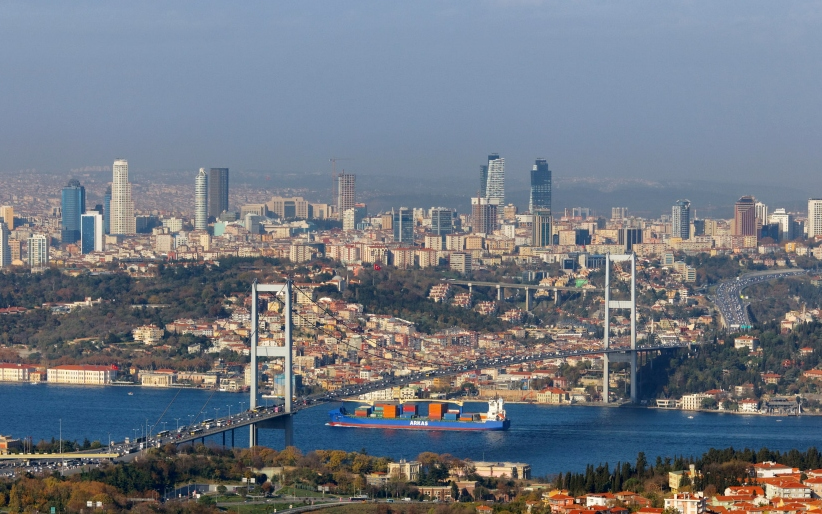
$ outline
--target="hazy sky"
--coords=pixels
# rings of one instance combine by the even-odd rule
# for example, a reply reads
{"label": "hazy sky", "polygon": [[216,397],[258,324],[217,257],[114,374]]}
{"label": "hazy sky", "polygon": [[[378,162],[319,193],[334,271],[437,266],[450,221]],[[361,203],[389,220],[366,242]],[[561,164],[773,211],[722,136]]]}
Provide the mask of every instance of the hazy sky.
{"label": "hazy sky", "polygon": [[535,157],[546,157],[555,175],[660,178],[693,177],[702,179],[803,181],[816,196],[822,193],[822,3],[784,1],[452,1],[280,1],[198,2],[55,2],[5,1],[0,4],[0,170],[31,168],[58,171],[89,165],[109,165],[116,156],[128,157],[133,169],[192,169],[215,166],[278,171],[330,171],[329,157],[354,157],[344,168],[363,174],[475,175],[488,152],[500,152],[507,160],[507,174],[526,174]]}

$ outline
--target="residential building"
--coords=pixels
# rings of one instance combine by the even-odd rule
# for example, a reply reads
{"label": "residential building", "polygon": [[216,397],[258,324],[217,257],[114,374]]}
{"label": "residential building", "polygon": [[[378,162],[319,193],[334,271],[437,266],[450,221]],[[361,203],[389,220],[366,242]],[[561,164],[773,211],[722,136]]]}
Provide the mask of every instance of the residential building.
{"label": "residential building", "polygon": [[93,252],[101,252],[104,248],[104,236],[103,215],[97,212],[90,212],[81,216],[81,253],[86,254]]}
{"label": "residential building", "polygon": [[116,159],[113,165],[113,173],[112,192],[110,209],[111,213],[110,228],[110,233],[116,235],[128,235],[136,233],[136,222],[134,214],[134,204],[132,198],[132,191],[128,175],[128,162],[124,159]]}
{"label": "residential building", "polygon": [[536,209],[547,210],[550,214],[551,210],[552,178],[552,174],[545,159],[537,159],[531,171],[529,208],[529,212],[534,213]]}
{"label": "residential building", "polygon": [[665,498],[664,503],[665,509],[673,509],[677,510],[682,514],[704,514],[706,510],[706,499],[700,495],[686,492],[684,493],[675,494],[670,498]]}
{"label": "residential building", "polygon": [[200,169],[195,179],[195,207],[194,226],[195,230],[207,230],[208,226],[208,175],[204,167]]}
{"label": "residential building", "polygon": [[450,261],[449,268],[462,274],[470,273],[472,270],[472,257],[471,253],[463,252],[454,252],[450,254]]}
{"label": "residential building", "polygon": [[72,244],[80,240],[81,232],[81,217],[85,212],[85,189],[77,179],[71,179],[66,186],[62,189],[61,202],[62,223],[61,240],[62,244]]}
{"label": "residential building", "polygon": [[740,236],[752,236],[756,235],[756,201],[754,197],[750,196],[742,196],[736,203],[734,209],[734,230],[733,235]]}
{"label": "residential building", "polygon": [[807,237],[811,239],[818,236],[822,236],[822,199],[808,199],[808,213],[806,225],[807,225]]}
{"label": "residential building", "polygon": [[162,339],[164,334],[164,330],[155,325],[145,325],[135,328],[132,333],[134,341],[140,341],[148,345],[154,345],[159,343]]}
{"label": "residential building", "polygon": [[9,206],[0,206],[0,221],[3,221],[10,230],[14,230],[14,210],[13,206]]}
{"label": "residential building", "polygon": [[63,384],[88,385],[103,385],[111,383],[117,376],[117,366],[72,365],[62,365],[47,370],[47,379],[48,383]]}
{"label": "residential building", "polygon": [[47,266],[49,261],[49,246],[48,237],[44,234],[33,234],[28,240],[28,260],[29,266],[33,269],[41,268]]}
{"label": "residential building", "polygon": [[208,216],[216,218],[229,209],[229,168],[211,168],[209,172],[208,183]]}
{"label": "residential building", "polygon": [[421,466],[421,463],[417,461],[408,461],[402,459],[398,462],[393,462],[388,464],[388,474],[393,477],[396,477],[402,480],[413,482],[419,479],[419,475]]}
{"label": "residential building", "polygon": [[355,187],[356,175],[343,172],[335,177],[336,198],[335,199],[336,211],[340,217],[348,209],[353,208],[356,202],[356,194]]}
{"label": "residential building", "polygon": [[677,201],[672,208],[672,237],[679,238],[686,240],[690,239],[690,200],[677,200]]}
{"label": "residential building", "polygon": [[683,395],[681,399],[681,408],[684,410],[698,410],[702,408],[702,404],[703,400],[707,399],[711,399],[715,398],[711,395],[703,393],[694,393],[696,394]]}
{"label": "residential building", "polygon": [[480,234],[491,234],[498,228],[498,208],[500,204],[499,199],[489,199],[478,197],[472,199],[472,216],[471,220],[472,232]]}

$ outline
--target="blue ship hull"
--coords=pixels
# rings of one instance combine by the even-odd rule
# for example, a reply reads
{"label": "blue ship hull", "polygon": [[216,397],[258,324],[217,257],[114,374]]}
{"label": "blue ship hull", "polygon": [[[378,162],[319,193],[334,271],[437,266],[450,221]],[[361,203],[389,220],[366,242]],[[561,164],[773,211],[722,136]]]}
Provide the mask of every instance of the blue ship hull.
{"label": "blue ship hull", "polygon": [[501,421],[494,420],[476,421],[431,420],[426,418],[393,418],[389,419],[369,417],[358,417],[345,414],[341,409],[329,411],[330,421],[327,425],[340,427],[419,430],[447,431],[498,431],[507,430],[510,426],[510,420],[506,419]]}

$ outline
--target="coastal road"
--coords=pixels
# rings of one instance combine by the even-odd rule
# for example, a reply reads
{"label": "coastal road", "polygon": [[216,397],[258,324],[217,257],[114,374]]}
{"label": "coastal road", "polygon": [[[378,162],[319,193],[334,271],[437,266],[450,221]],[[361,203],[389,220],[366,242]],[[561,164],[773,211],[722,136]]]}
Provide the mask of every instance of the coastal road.
{"label": "coastal road", "polygon": [[783,277],[802,275],[808,273],[804,270],[780,270],[776,271],[762,271],[745,274],[732,280],[725,281],[719,284],[716,290],[714,301],[722,316],[723,327],[733,329],[743,329],[750,328],[751,323],[747,308],[748,304],[744,302],[741,296],[742,291],[749,286]]}

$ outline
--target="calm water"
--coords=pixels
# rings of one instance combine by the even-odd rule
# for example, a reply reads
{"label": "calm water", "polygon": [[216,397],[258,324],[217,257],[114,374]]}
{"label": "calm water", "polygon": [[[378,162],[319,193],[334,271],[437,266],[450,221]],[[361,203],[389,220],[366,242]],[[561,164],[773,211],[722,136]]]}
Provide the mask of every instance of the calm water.
{"label": "calm water", "polygon": [[[652,462],[657,456],[699,455],[711,447],[759,448],[763,446],[784,451],[794,448],[822,447],[822,417],[774,417],[695,413],[626,408],[558,407],[527,405],[507,405],[513,428],[506,432],[468,433],[355,429],[326,427],[327,412],[335,405],[326,405],[301,411],[294,419],[295,443],[302,451],[321,449],[365,450],[371,455],[386,455],[395,458],[412,458],[424,451],[452,454],[462,458],[530,462],[535,475],[583,470],[587,463],[634,461],[639,451],[644,451]],[[19,437],[32,436],[35,440],[57,438],[61,419],[64,439],[83,441],[85,437],[107,443],[110,434],[114,441],[134,436],[146,423],[153,424],[162,419],[155,430],[174,429],[177,423],[185,424],[200,412],[200,419],[226,415],[230,404],[232,413],[237,413],[242,400],[248,406],[246,395],[195,390],[153,389],[134,387],[91,388],[43,385],[4,385],[0,389],[0,434]],[[260,443],[278,449],[284,444],[283,432],[275,430],[260,430]],[[247,444],[247,429],[238,429],[234,439],[237,445]],[[471,404],[467,410],[484,411],[484,404]],[[211,440],[222,443],[218,435]]]}

